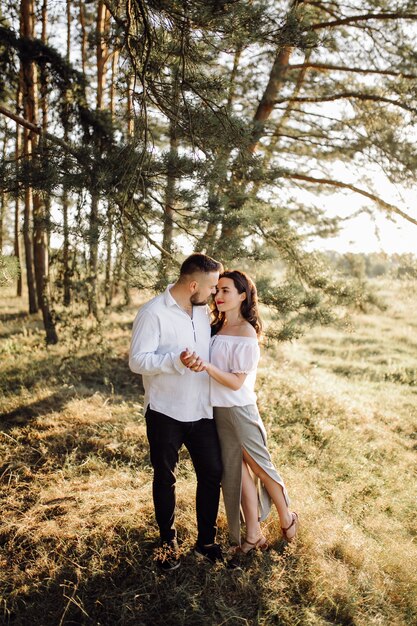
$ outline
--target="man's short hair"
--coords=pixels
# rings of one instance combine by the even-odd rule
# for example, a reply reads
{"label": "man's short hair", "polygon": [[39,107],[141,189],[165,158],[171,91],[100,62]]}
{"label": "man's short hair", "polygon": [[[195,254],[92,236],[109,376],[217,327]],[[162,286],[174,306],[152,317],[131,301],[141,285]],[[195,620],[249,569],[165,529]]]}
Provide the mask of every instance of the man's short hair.
{"label": "man's short hair", "polygon": [[180,270],[180,277],[191,275],[196,272],[208,273],[215,272],[220,272],[224,270],[222,264],[216,261],[210,257],[204,254],[200,253],[195,253],[186,258],[182,264]]}

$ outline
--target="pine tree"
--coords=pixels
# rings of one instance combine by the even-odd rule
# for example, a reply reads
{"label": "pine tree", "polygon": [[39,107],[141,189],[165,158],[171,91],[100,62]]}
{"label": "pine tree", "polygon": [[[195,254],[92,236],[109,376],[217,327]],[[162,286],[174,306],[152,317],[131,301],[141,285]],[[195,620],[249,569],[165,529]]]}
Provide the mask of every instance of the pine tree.
{"label": "pine tree", "polygon": [[[320,196],[343,192],[363,198],[363,211],[380,210],[416,223],[412,211],[381,196],[366,172],[377,165],[390,179],[405,185],[414,184],[417,154],[411,138],[416,124],[415,94],[417,84],[413,38],[417,16],[412,2],[399,0],[394,7],[387,0],[351,1],[350,6],[297,0],[260,0],[256,2],[176,0],[159,3],[142,0],[104,0],[86,4],[67,1],[67,27],[79,19],[79,39],[67,44],[67,50],[56,51],[36,37],[20,37],[8,22],[0,25],[0,60],[2,75],[13,81],[11,68],[18,54],[33,71],[45,70],[50,86],[49,127],[38,128],[27,107],[23,116],[9,98],[2,97],[0,112],[22,125],[28,137],[42,136],[41,147],[48,146],[48,165],[41,170],[29,152],[19,168],[5,167],[4,189],[30,189],[43,198],[62,190],[63,223],[55,226],[58,235],[63,235],[64,297],[69,302],[69,238],[73,236],[74,259],[86,258],[86,268],[79,267],[78,288],[89,285],[89,309],[97,315],[99,286],[103,283],[107,305],[111,300],[112,286],[124,279],[126,302],[132,280],[138,285],[162,285],[175,273],[184,246],[212,254],[228,264],[254,268],[263,300],[273,307],[282,321],[275,333],[282,338],[298,332],[298,324],[331,320],[330,305],[358,295],[333,279],[324,258],[304,252],[305,238],[335,234],[343,214],[330,219],[321,205]],[[109,49],[119,55],[117,99],[103,97]],[[82,72],[70,66],[69,46],[78,46]],[[277,267],[283,277],[280,286],[272,278]],[[88,54],[91,43],[96,44],[96,55]],[[112,246],[118,251],[112,268]],[[85,206],[84,198],[91,197],[91,206]],[[16,28],[16,15],[9,17]]]}

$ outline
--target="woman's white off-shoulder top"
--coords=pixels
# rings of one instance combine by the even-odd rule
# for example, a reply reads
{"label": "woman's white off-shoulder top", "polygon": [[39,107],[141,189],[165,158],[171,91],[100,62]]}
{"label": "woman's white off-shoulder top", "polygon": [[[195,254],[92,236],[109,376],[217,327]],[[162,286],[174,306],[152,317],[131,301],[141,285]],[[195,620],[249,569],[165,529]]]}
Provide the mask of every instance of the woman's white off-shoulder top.
{"label": "woman's white off-shoulder top", "polygon": [[255,337],[246,337],[226,335],[216,335],[211,338],[210,347],[210,362],[223,371],[233,373],[243,373],[248,374],[240,390],[233,390],[210,378],[210,399],[212,406],[220,407],[243,406],[256,404],[256,395],[254,390],[256,378],[256,371],[260,356],[258,341]]}

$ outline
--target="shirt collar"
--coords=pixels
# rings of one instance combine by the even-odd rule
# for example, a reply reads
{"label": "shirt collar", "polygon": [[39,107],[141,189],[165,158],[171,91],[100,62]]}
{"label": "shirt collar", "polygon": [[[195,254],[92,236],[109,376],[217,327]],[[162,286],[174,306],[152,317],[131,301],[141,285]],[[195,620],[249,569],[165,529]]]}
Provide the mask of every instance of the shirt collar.
{"label": "shirt collar", "polygon": [[178,306],[178,304],[171,294],[170,291],[171,289],[174,285],[174,283],[168,285],[164,293],[164,300],[166,305],[170,307],[174,306]]}

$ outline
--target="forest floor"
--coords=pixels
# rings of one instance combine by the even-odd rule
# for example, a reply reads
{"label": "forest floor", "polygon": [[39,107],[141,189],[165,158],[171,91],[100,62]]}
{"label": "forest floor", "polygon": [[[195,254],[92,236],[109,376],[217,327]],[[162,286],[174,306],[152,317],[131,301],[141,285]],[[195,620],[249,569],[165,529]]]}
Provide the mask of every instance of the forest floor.
{"label": "forest floor", "polygon": [[[22,302],[5,291],[0,303],[0,624],[58,626],[66,624],[153,626],[282,626],[313,625],[397,626],[417,623],[417,561],[415,511],[415,469],[417,401],[417,330],[415,283],[383,280],[373,282],[387,309],[351,314],[350,326],[317,328],[295,343],[264,349],[257,384],[260,411],[267,428],[272,456],[288,487],[294,509],[300,513],[301,527],[298,541],[290,546],[282,544],[277,514],[273,513],[264,525],[272,550],[249,558],[243,571],[197,562],[191,551],[195,540],[195,476],[186,450],[180,453],[177,526],[183,554],[182,567],[168,575],[159,573],[152,558],[158,535],[153,513],[150,464],[142,411],[143,391],[139,377],[128,371],[127,356],[131,326],[139,300],[130,307],[108,309],[99,327],[81,311],[59,311],[60,344],[46,348],[40,318],[25,315]],[[226,518],[222,507],[219,516],[219,542],[228,547]]]}

